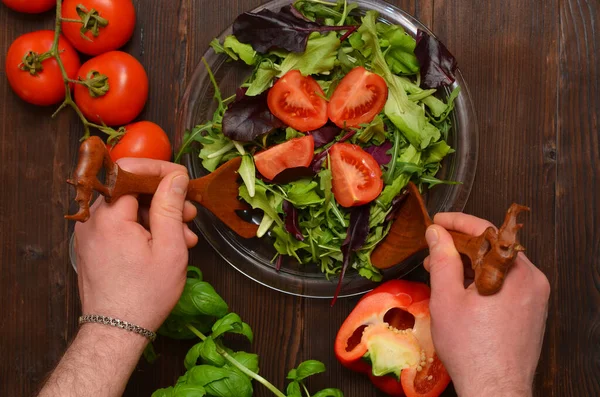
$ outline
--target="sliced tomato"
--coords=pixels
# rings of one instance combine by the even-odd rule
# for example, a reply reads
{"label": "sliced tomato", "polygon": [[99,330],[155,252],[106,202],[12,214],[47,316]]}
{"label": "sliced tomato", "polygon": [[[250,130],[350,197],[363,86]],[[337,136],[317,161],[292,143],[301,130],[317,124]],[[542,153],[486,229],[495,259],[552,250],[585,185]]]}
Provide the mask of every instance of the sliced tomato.
{"label": "sliced tomato", "polygon": [[304,76],[297,70],[292,70],[279,79],[270,90],[268,94],[268,106],[272,114],[289,126],[299,131],[305,132],[317,129],[326,124],[328,120],[327,111],[327,101],[324,99],[325,95],[319,84],[311,76]]}
{"label": "sliced tomato", "polygon": [[337,202],[344,207],[349,207],[361,205],[368,203],[378,197],[383,188],[382,174],[380,166],[373,157],[358,146],[346,143],[336,143],[331,148],[329,152],[330,156],[332,173],[332,185],[334,196]]}
{"label": "sliced tomato", "polygon": [[284,143],[272,147],[255,155],[254,157],[255,165],[258,170],[264,177],[272,180],[277,175],[284,170],[289,168],[307,166],[310,164],[314,156],[314,140],[312,136],[308,135],[303,137],[292,139]]}
{"label": "sliced tomato", "polygon": [[355,127],[365,123],[370,123],[382,110],[387,100],[388,92],[388,88],[383,78],[376,74],[368,71],[363,67],[356,67],[349,72],[341,81],[335,90],[330,100],[328,110],[328,116],[335,124],[341,128],[348,127]]}

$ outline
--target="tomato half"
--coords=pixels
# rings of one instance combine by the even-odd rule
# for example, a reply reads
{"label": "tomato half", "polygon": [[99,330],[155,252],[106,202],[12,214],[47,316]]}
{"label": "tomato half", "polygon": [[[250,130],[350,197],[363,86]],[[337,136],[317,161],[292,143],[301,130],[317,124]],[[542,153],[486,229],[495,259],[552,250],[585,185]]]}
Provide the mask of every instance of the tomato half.
{"label": "tomato half", "polygon": [[[134,7],[131,0],[64,0],[62,7],[62,18],[78,20],[86,19],[86,14],[94,10],[93,14],[85,28],[85,38],[81,35],[82,23],[70,22],[66,21],[62,22],[62,32],[78,51],[90,55],[97,55],[120,48],[130,39],[134,31],[136,16]],[[95,30],[98,35],[93,35]]]}
{"label": "tomato half", "polygon": [[35,14],[44,12],[49,10],[56,6],[56,0],[2,0],[3,3],[8,7],[16,11],[26,13]]}
{"label": "tomato half", "polygon": [[349,207],[361,205],[368,203],[377,198],[383,189],[382,172],[378,163],[373,157],[358,146],[346,143],[336,143],[331,148],[329,152],[332,172],[332,188],[336,201],[344,207]]}
{"label": "tomato half", "polygon": [[91,59],[82,65],[78,73],[79,78],[83,80],[93,72],[97,72],[108,77],[108,90],[105,95],[95,97],[90,94],[90,90],[82,84],[76,84],[74,92],[75,101],[88,120],[98,123],[104,123],[108,125],[121,125],[129,123],[139,115],[147,101],[148,93],[148,77],[142,65],[132,56],[126,53],[118,51],[111,51]]}
{"label": "tomato half", "polygon": [[[28,103],[43,106],[53,105],[62,101],[65,96],[65,86],[59,66],[54,58],[48,58],[39,63],[35,58],[42,55],[51,49],[54,38],[54,32],[47,30],[28,33],[19,37],[11,44],[6,57],[5,70],[10,86],[17,95]],[[79,56],[73,47],[61,35],[58,46],[62,62],[69,78],[74,79],[80,66]],[[22,70],[25,55],[28,57],[28,63],[37,63],[36,71],[32,73],[28,70]]]}
{"label": "tomato half", "polygon": [[135,122],[124,127],[126,132],[115,146],[106,145],[113,161],[126,157],[147,158],[168,161],[171,159],[172,147],[168,137],[164,130],[154,123],[147,121]]}
{"label": "tomato half", "polygon": [[289,126],[299,131],[305,132],[317,129],[326,124],[328,120],[327,115],[327,101],[324,99],[325,95],[318,83],[311,76],[304,76],[297,70],[292,70],[279,79],[270,90],[268,94],[268,107],[273,114]]}
{"label": "tomato half", "polygon": [[340,128],[349,127],[355,127],[365,123],[369,123],[373,120],[375,116],[381,112],[387,100],[388,92],[388,88],[383,78],[376,74],[368,71],[363,67],[356,67],[349,72],[341,81],[335,90],[329,102],[328,113],[329,118]]}
{"label": "tomato half", "polygon": [[296,167],[309,166],[314,156],[314,140],[312,136],[308,135],[303,137],[292,139],[284,143],[272,147],[264,151],[260,152],[254,156],[255,165],[260,174],[271,180],[281,172],[286,169]]}

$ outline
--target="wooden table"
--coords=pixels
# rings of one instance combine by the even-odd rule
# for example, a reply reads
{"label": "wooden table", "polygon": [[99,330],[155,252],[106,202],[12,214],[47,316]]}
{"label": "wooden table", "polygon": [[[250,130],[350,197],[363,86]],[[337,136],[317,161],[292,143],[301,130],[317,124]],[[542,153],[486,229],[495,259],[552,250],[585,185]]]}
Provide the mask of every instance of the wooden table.
{"label": "wooden table", "polygon": [[[553,286],[545,342],[535,384],[535,396],[600,396],[600,159],[598,119],[600,112],[600,10],[598,0],[493,1],[398,0],[392,1],[431,27],[457,57],[473,96],[480,127],[480,160],[473,190],[465,211],[498,223],[512,201],[532,206],[523,240],[530,258],[545,272]],[[64,181],[74,167],[82,127],[72,112],[66,111],[51,121],[52,108],[38,108],[25,104],[11,92],[2,69],[0,80],[0,241],[0,396],[30,396],[61,356],[75,332],[79,309],[76,276],[68,260],[68,241],[73,226],[63,220],[74,194]],[[329,371],[311,381],[311,388],[340,387],[350,397],[378,396],[367,379],[341,368],[331,349],[337,329],[357,300],[342,300],[331,310],[328,301],[303,299],[280,294],[254,283],[225,263],[203,240],[192,252],[191,263],[203,269],[205,276],[236,312],[253,327],[256,337],[250,350],[261,355],[261,374],[282,388],[287,370],[306,358],[325,361]],[[232,22],[237,15],[260,4],[262,0],[134,0],[138,14],[135,35],[125,49],[144,63],[150,78],[150,98],[142,117],[158,123],[173,135],[176,115],[186,83],[211,39]],[[183,357],[191,342],[178,342],[160,338],[155,347],[161,358],[152,366],[142,361],[130,381],[126,396],[148,395],[157,388],[170,385],[184,372]],[[0,65],[11,42],[23,33],[52,26],[53,12],[38,16],[21,15],[0,6]],[[258,384],[255,396],[271,395]]]}

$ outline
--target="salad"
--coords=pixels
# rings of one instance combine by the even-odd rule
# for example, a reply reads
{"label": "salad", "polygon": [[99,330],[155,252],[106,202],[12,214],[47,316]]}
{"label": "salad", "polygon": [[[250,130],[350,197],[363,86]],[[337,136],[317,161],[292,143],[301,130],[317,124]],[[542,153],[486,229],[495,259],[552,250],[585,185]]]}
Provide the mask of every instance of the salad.
{"label": "salad", "polygon": [[205,169],[211,172],[228,160],[241,156],[239,197],[262,216],[256,237],[270,238],[277,253],[273,260],[279,268],[283,256],[289,256],[307,266],[317,266],[328,278],[339,275],[339,284],[349,266],[368,279],[381,282],[382,274],[370,261],[371,252],[386,236],[405,195],[405,187],[411,180],[422,189],[449,182],[435,177],[445,156],[453,152],[447,141],[452,124],[451,115],[458,88],[444,101],[439,99],[438,90],[453,83],[456,61],[443,45],[425,32],[419,31],[416,40],[400,26],[381,23],[375,10],[360,16],[355,5],[345,1],[299,0],[275,13],[269,10],[241,14],[234,22],[232,35],[210,42],[214,51],[228,56],[232,62],[243,62],[254,70],[233,96],[224,99],[209,68],[209,74],[215,90],[214,96],[218,105],[212,119],[188,131],[176,160],[198,142],[202,145],[198,154]]}

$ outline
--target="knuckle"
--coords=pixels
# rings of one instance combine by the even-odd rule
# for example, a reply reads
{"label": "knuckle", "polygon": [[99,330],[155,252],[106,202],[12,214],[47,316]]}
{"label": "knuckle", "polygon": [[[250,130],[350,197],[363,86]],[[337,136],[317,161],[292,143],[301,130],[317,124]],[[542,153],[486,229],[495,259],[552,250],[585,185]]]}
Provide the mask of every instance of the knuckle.
{"label": "knuckle", "polygon": [[545,298],[546,300],[549,298],[551,291],[551,286],[547,277],[540,271],[539,271],[536,276],[536,281],[537,287],[539,294]]}
{"label": "knuckle", "polygon": [[181,206],[177,205],[177,204],[170,201],[165,201],[158,206],[150,209],[151,215],[156,215],[164,217],[178,221],[183,222],[183,216]]}

